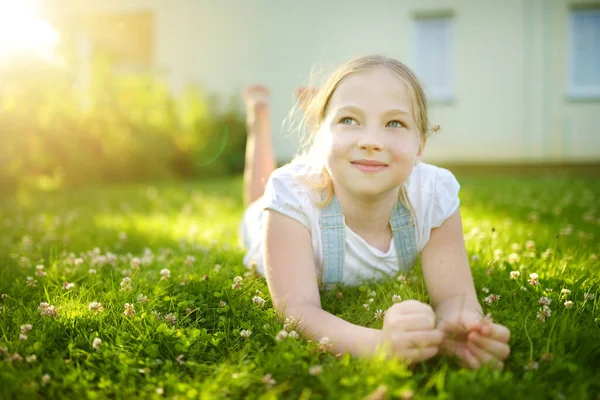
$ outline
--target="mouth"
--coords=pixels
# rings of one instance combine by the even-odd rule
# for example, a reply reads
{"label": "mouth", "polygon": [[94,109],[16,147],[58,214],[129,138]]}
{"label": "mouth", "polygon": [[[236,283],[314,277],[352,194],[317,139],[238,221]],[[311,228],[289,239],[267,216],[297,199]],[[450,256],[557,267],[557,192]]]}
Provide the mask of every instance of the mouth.
{"label": "mouth", "polygon": [[367,172],[376,172],[380,171],[388,166],[387,164],[379,161],[373,160],[368,160],[365,159],[361,160],[352,161],[351,164],[362,171]]}

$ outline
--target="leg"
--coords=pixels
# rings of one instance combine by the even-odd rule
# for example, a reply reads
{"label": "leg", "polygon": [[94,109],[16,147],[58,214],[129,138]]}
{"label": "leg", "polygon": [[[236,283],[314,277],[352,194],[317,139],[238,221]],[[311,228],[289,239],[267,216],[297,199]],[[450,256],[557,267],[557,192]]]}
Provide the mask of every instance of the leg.
{"label": "leg", "polygon": [[265,86],[259,85],[249,85],[243,93],[247,114],[247,129],[248,133],[245,158],[244,179],[244,204],[247,206],[262,196],[267,180],[276,167],[276,163],[271,140],[269,108],[269,90]]}

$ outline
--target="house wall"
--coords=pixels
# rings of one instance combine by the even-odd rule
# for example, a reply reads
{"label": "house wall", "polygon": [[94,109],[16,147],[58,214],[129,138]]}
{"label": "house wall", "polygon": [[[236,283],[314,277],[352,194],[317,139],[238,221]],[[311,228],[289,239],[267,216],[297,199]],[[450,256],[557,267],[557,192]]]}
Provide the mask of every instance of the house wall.
{"label": "house wall", "polygon": [[[505,0],[501,2],[470,0],[379,1],[373,2],[339,0],[323,1],[229,0],[117,0],[68,2],[70,7],[56,7],[62,1],[55,0],[49,11],[72,15],[126,13],[144,10],[154,13],[154,68],[163,72],[171,88],[177,92],[193,81],[225,96],[238,96],[245,85],[255,82],[267,84],[272,90],[272,128],[275,151],[280,161],[290,160],[299,142],[282,123],[294,103],[293,89],[307,82],[311,71],[317,66],[326,71],[352,57],[370,53],[382,53],[399,59],[411,67],[414,63],[413,48],[414,17],[425,13],[450,12],[453,16],[453,63],[455,92],[451,101],[431,102],[431,122],[443,128],[429,140],[423,160],[431,162],[469,163],[478,162],[600,162],[600,99],[581,101],[566,97],[567,82],[568,16],[573,3],[567,0]],[[575,4],[596,4],[585,0]]]}

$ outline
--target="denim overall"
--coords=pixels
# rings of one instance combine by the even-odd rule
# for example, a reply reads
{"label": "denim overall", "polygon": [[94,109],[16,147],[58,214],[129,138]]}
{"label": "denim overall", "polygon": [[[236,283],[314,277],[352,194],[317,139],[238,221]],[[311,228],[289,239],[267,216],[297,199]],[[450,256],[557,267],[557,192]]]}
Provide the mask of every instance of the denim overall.
{"label": "denim overall", "polygon": [[[337,283],[343,283],[343,273],[345,241],[344,237],[345,221],[339,202],[334,194],[331,201],[322,211],[320,219],[323,259],[323,285],[329,289]],[[409,272],[414,266],[418,255],[416,242],[414,222],[410,221],[410,212],[399,200],[392,211],[392,216],[390,220],[395,248],[398,260],[400,271]]]}

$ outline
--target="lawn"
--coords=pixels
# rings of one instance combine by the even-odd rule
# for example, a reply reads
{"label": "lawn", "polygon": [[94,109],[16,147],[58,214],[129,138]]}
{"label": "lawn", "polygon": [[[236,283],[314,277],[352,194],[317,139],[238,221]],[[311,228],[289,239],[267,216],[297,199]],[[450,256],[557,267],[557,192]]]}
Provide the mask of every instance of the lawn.
{"label": "lawn", "polygon": [[[477,290],[485,311],[511,329],[511,352],[503,371],[461,369],[457,361],[443,355],[409,369],[397,360],[338,358],[296,333],[292,321],[282,321],[274,314],[266,281],[248,272],[242,264],[243,250],[238,247],[237,230],[242,211],[241,178],[192,183],[160,183],[20,196],[0,202],[0,398],[353,398],[496,398],[597,399],[600,395],[600,306],[599,280],[600,187],[597,178],[573,174],[495,175],[460,173],[463,228]],[[376,312],[392,306],[392,295],[428,301],[419,267],[411,277],[397,277],[386,282],[367,282],[359,287],[341,287],[322,294],[322,308],[354,323],[379,328],[383,325]]]}

